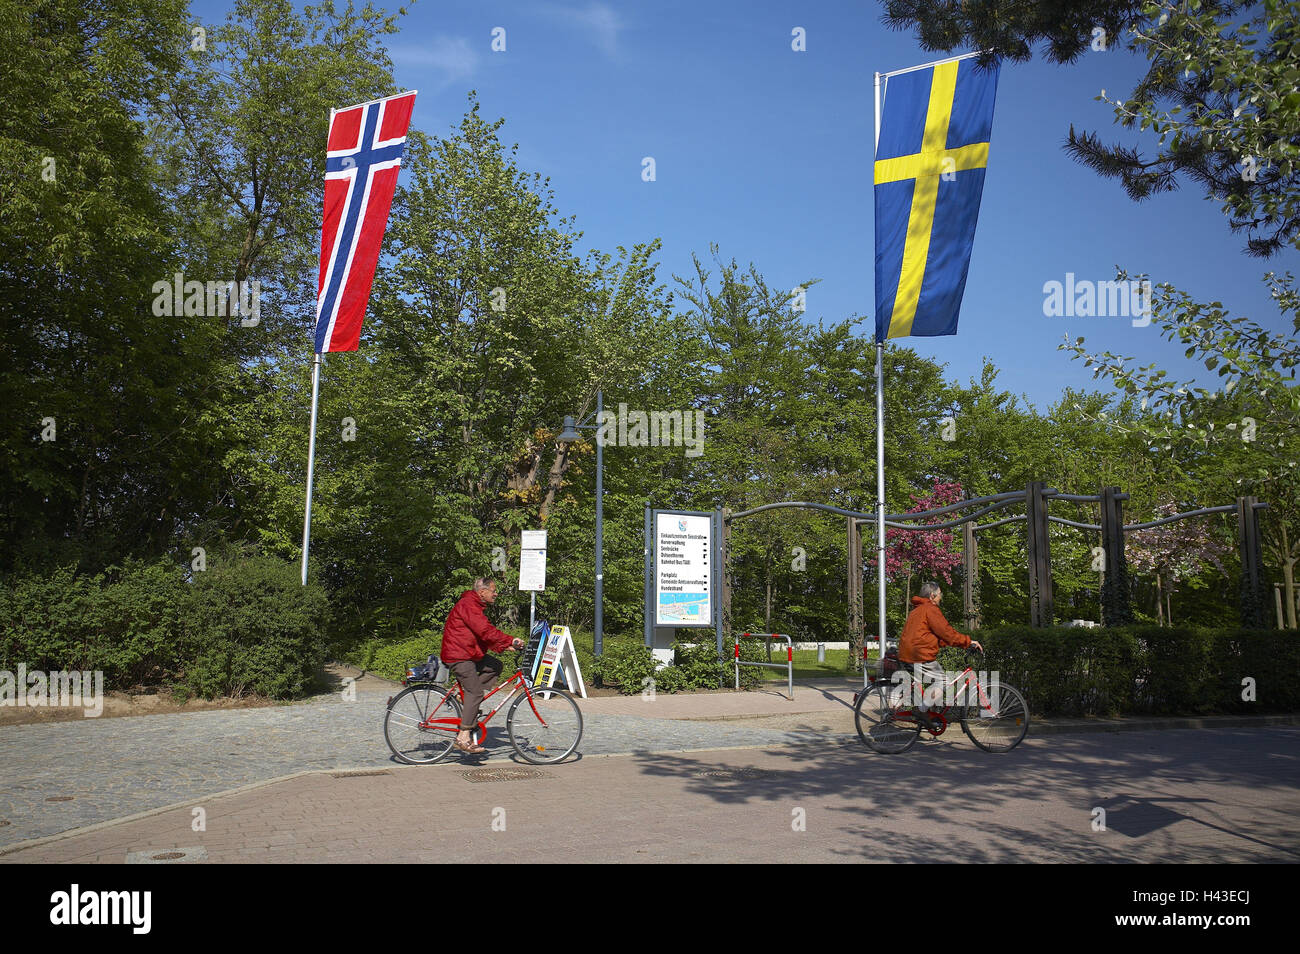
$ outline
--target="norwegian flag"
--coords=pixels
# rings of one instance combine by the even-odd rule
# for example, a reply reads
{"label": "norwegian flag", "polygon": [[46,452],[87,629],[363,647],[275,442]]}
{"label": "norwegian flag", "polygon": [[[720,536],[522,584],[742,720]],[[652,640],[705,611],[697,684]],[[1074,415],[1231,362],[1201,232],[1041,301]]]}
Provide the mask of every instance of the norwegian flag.
{"label": "norwegian flag", "polygon": [[327,161],[315,343],[315,352],[356,351],[399,170],[416,93],[412,91],[332,112],[327,145]]}

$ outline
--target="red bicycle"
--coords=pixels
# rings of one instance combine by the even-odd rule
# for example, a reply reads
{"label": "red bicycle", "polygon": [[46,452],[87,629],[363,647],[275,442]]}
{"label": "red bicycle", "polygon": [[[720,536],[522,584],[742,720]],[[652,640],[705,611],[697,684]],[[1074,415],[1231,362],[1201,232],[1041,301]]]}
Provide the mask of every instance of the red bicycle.
{"label": "red bicycle", "polygon": [[[962,729],[975,745],[987,752],[1004,753],[1014,749],[1025,737],[1029,724],[1029,710],[1023,695],[1015,688],[999,681],[987,685],[968,663],[963,670],[927,688],[922,686],[905,666],[890,678],[878,678],[855,698],[855,724],[861,740],[875,751],[885,754],[899,754],[912,748],[923,729],[938,738],[952,722],[959,721]],[[925,713],[921,708],[927,693],[936,694],[942,702]]]}
{"label": "red bicycle", "polygon": [[[524,760],[536,764],[555,764],[567,758],[577,749],[583,730],[583,718],[576,701],[565,691],[547,687],[533,687],[521,668],[485,696],[484,703],[509,686],[509,693],[485,715],[480,712],[475,743],[481,745],[486,736],[486,723],[513,699],[506,717],[507,734],[513,748]],[[397,759],[408,764],[433,764],[450,754],[460,725],[464,694],[459,682],[445,684],[418,677],[402,683],[407,687],[389,699],[384,724],[385,741]]]}

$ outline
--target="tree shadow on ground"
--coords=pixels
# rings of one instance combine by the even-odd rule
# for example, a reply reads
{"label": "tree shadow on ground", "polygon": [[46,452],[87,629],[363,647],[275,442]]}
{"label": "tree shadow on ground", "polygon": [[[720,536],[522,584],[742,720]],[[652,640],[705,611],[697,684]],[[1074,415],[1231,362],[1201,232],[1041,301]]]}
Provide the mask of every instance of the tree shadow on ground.
{"label": "tree shadow on ground", "polygon": [[[832,802],[818,808],[848,815],[842,856],[883,861],[933,861],[1000,862],[1028,860],[1218,862],[1234,859],[1300,861],[1300,841],[1286,820],[1300,803],[1300,758],[1296,754],[1300,731],[1284,727],[1257,730],[1175,731],[1032,738],[1010,753],[995,756],[977,749],[963,737],[919,745],[903,755],[877,755],[855,739],[822,745],[766,748],[759,759],[740,751],[634,756],[645,775],[682,780],[687,790],[728,806],[781,801],[793,805]],[[1251,804],[1270,807],[1254,811],[1246,822],[1234,791],[1251,790]],[[1097,808],[1105,809],[1105,830],[1094,829]],[[774,757],[790,767],[773,768]]]}

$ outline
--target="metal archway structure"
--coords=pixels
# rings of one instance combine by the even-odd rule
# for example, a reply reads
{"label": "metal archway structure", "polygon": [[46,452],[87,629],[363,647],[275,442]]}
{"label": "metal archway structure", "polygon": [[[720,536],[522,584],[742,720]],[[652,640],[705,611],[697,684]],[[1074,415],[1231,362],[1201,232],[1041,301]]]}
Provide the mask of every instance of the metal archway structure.
{"label": "metal archway structure", "polygon": [[[1028,557],[1030,621],[1035,628],[1052,625],[1054,618],[1049,527],[1050,522],[1101,533],[1104,558],[1102,592],[1103,624],[1118,625],[1132,621],[1124,535],[1188,518],[1236,511],[1238,528],[1238,545],[1242,562],[1242,613],[1245,626],[1262,627],[1265,602],[1258,511],[1268,505],[1254,497],[1240,497],[1235,503],[1193,510],[1142,523],[1123,524],[1123,504],[1130,496],[1117,487],[1105,487],[1095,495],[1065,494],[1040,482],[1031,482],[1025,489],[969,499],[923,512],[884,515],[884,526],[910,530],[962,527],[964,563],[963,609],[967,619],[979,619],[972,585],[979,567],[976,533],[1015,522],[1025,521]],[[846,517],[848,618],[851,646],[861,648],[864,634],[861,524],[875,524],[877,515],[810,501],[789,501],[767,504],[737,512],[723,511],[721,550],[723,577],[722,611],[726,626],[730,627],[731,581],[727,566],[731,525],[735,520],[782,508],[805,508]],[[1100,504],[1102,522],[1094,524],[1050,515],[1048,505],[1052,500]],[[1025,511],[982,524],[976,522],[984,515],[1022,505]],[[913,524],[972,508],[978,508],[962,516],[936,523]]]}

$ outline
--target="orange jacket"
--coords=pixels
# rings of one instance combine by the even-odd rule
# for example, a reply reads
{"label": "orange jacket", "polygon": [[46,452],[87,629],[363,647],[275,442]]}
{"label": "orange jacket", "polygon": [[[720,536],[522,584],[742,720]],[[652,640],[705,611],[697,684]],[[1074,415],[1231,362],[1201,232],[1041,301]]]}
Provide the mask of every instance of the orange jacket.
{"label": "orange jacket", "polygon": [[914,607],[907,618],[899,646],[899,660],[906,663],[929,662],[936,660],[940,646],[946,645],[964,648],[970,645],[971,638],[955,630],[948,622],[938,607],[927,598],[914,596],[911,601]]}

